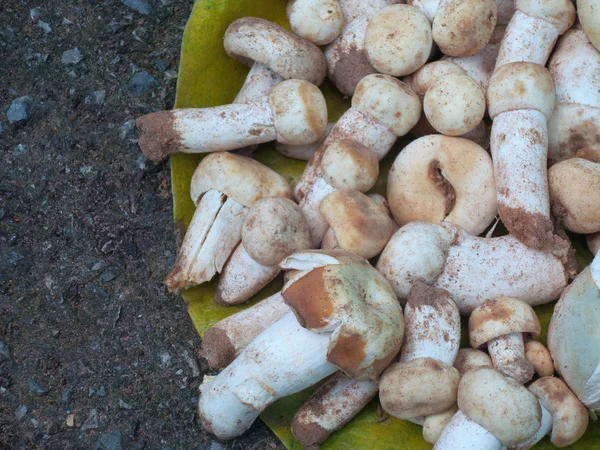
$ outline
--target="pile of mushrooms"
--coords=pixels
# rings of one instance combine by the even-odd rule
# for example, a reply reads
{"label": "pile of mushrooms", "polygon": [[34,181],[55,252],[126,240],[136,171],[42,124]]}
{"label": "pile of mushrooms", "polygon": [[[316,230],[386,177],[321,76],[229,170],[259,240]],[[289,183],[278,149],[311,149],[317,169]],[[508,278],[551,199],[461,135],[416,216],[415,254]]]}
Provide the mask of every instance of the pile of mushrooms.
{"label": "pile of mushrooms", "polygon": [[[207,153],[194,172],[189,190],[196,209],[165,285],[174,293],[210,281],[219,273],[213,299],[222,306],[244,304],[284,271],[282,290],[206,329],[199,354],[220,374],[203,378],[198,412],[201,424],[219,439],[232,439],[244,433],[268,404],[325,380],[297,412],[291,431],[304,448],[316,448],[377,396],[386,414],[423,426],[423,438],[437,449],[530,449],[547,434],[557,448],[571,445],[584,435],[590,418],[600,411],[600,3],[587,0],[429,0],[290,0],[286,9],[292,32],[261,18],[236,19],[224,33],[224,48],[229,56],[250,67],[246,81],[231,105],[156,112],[137,119],[141,152],[156,162],[173,153]],[[251,156],[259,144],[272,141],[285,156],[309,161],[295,186]],[[326,99],[318,87],[327,76],[352,105],[336,123],[328,123]],[[534,307],[556,301],[545,347]],[[594,261],[581,272],[571,241],[585,238]],[[400,149],[387,175],[378,164],[408,132],[417,138]],[[371,192],[381,176],[387,176],[387,196]],[[470,348],[460,348],[461,324],[468,329]],[[500,220],[509,233],[494,233]]]}

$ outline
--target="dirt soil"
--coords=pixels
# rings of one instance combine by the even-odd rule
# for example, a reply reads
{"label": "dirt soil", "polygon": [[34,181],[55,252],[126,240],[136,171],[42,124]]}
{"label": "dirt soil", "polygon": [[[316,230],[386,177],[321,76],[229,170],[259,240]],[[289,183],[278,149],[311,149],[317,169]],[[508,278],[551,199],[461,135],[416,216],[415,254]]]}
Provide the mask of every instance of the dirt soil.
{"label": "dirt soil", "polygon": [[0,17],[0,449],[280,449],[284,448],[260,421],[243,437],[224,444],[213,440],[197,423],[196,407],[199,385],[207,365],[195,355],[200,342],[181,298],[169,294],[160,283],[174,261],[176,249],[168,162],[155,166],[141,156],[129,121],[142,114],[173,107],[182,33],[193,4],[192,0],[1,0]]}

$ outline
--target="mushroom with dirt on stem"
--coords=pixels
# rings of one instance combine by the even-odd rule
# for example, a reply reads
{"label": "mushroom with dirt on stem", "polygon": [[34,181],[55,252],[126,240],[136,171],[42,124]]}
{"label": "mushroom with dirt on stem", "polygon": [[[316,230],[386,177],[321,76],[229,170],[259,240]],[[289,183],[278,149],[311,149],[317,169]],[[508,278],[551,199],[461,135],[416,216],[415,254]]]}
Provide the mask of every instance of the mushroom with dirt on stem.
{"label": "mushroom with dirt on stem", "polygon": [[289,23],[292,30],[295,34],[317,45],[326,45],[332,42],[341,32],[344,24],[344,16],[339,0],[289,0],[287,6],[286,10]]}
{"label": "mushroom with dirt on stem", "polygon": [[[207,430],[221,439],[231,439],[245,432],[265,408],[277,399],[301,391],[340,369],[357,380],[376,380],[398,352],[402,344],[403,330],[402,309],[390,286],[376,270],[365,260],[349,253],[347,257],[355,260],[347,264],[331,264],[315,268],[286,286],[282,294],[291,311],[255,338],[229,366],[218,375],[205,380],[201,388],[199,403],[200,420]],[[303,270],[305,266],[301,261],[294,269]]]}
{"label": "mushroom with dirt on stem", "polygon": [[267,167],[252,159],[224,152],[208,154],[199,164],[192,177],[190,191],[193,203],[197,206],[180,248],[174,265],[164,282],[170,291],[175,292],[209,281],[221,270],[240,240],[243,220],[248,208],[261,198],[273,196],[291,198],[291,191],[287,182],[283,177]]}

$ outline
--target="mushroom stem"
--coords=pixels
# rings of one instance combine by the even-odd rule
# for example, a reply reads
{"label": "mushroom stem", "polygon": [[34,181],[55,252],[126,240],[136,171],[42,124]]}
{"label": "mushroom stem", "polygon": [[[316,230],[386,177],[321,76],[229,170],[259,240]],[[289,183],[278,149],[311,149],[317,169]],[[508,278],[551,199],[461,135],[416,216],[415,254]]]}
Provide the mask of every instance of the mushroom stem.
{"label": "mushroom stem", "polygon": [[541,416],[541,425],[537,432],[529,439],[521,444],[511,447],[511,450],[529,450],[542,439],[551,432],[552,428],[553,417],[551,413],[545,408],[541,401],[538,400],[540,405],[542,415]]}
{"label": "mushroom stem", "polygon": [[444,428],[435,445],[433,450],[500,450],[502,446],[501,442],[491,433],[481,426],[472,420],[459,410],[448,423]]}
{"label": "mushroom stem", "polygon": [[225,318],[206,330],[203,336],[199,354],[206,359],[211,368],[224,368],[232,362],[253,339],[291,310],[284,302],[280,291],[251,307]]}
{"label": "mushroom stem", "polygon": [[323,142],[329,135],[336,123],[328,123],[324,136],[319,141],[313,144],[301,145],[289,145],[278,142],[276,142],[275,147],[276,151],[277,151],[285,156],[296,159],[308,161]]}
{"label": "mushroom stem", "polygon": [[431,444],[435,444],[439,438],[443,430],[458,410],[458,407],[455,405],[448,410],[441,413],[431,415],[426,417],[422,425],[423,427],[423,437],[425,441]]}
{"label": "mushroom stem", "polygon": [[254,62],[248,74],[242,87],[233,102],[234,103],[246,103],[254,101],[259,101],[267,97],[272,88],[284,80],[281,76],[277,74],[265,65],[257,62]]}
{"label": "mushroom stem", "polygon": [[221,193],[213,189],[204,194],[197,207],[180,249],[174,266],[163,282],[171,292],[178,292],[191,286],[211,280],[216,273],[221,271],[230,254],[241,239],[241,228],[244,216],[247,208]]}
{"label": "mushroom stem", "polygon": [[525,357],[525,350],[524,346],[523,333],[511,333],[493,339],[488,342],[488,350],[493,362],[495,368],[507,375],[513,378],[520,383],[523,384],[531,380],[534,373],[534,369],[531,363]]}
{"label": "mushroom stem", "polygon": [[327,351],[331,332],[316,333],[301,327],[293,313],[290,311],[256,338],[228,367],[217,376],[205,380],[200,389],[199,410],[200,420],[206,429],[221,439],[229,439],[238,436],[248,429],[261,412],[270,404],[279,398],[301,391],[338,370],[336,366],[327,361]]}
{"label": "mushroom stem", "polygon": [[313,247],[319,247],[323,238],[328,230],[329,225],[325,219],[321,214],[319,209],[322,200],[328,195],[336,190],[334,187],[329,184],[321,177],[319,176],[306,196],[302,200],[299,205],[309,226]]}
{"label": "mushroom stem", "polygon": [[378,391],[378,383],[374,381],[356,381],[339,371],[316,390],[297,412],[293,419],[291,427],[294,437],[301,443],[304,448],[311,448],[318,445],[327,439],[330,434],[344,426],[374,398]]}

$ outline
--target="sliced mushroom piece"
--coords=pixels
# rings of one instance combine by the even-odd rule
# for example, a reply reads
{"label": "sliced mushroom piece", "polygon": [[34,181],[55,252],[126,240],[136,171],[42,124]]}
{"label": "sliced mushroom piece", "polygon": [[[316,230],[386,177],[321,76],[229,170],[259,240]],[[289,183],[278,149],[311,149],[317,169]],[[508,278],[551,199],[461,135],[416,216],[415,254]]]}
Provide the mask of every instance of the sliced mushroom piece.
{"label": "sliced mushroom piece", "polygon": [[170,291],[175,292],[211,280],[216,273],[220,273],[223,267],[240,240],[243,220],[248,208],[261,198],[270,196],[291,197],[291,192],[286,180],[280,175],[254,160],[241,156],[228,153],[213,153],[202,160],[193,175],[190,188],[192,200],[197,207],[180,249],[174,265],[164,282]]}

